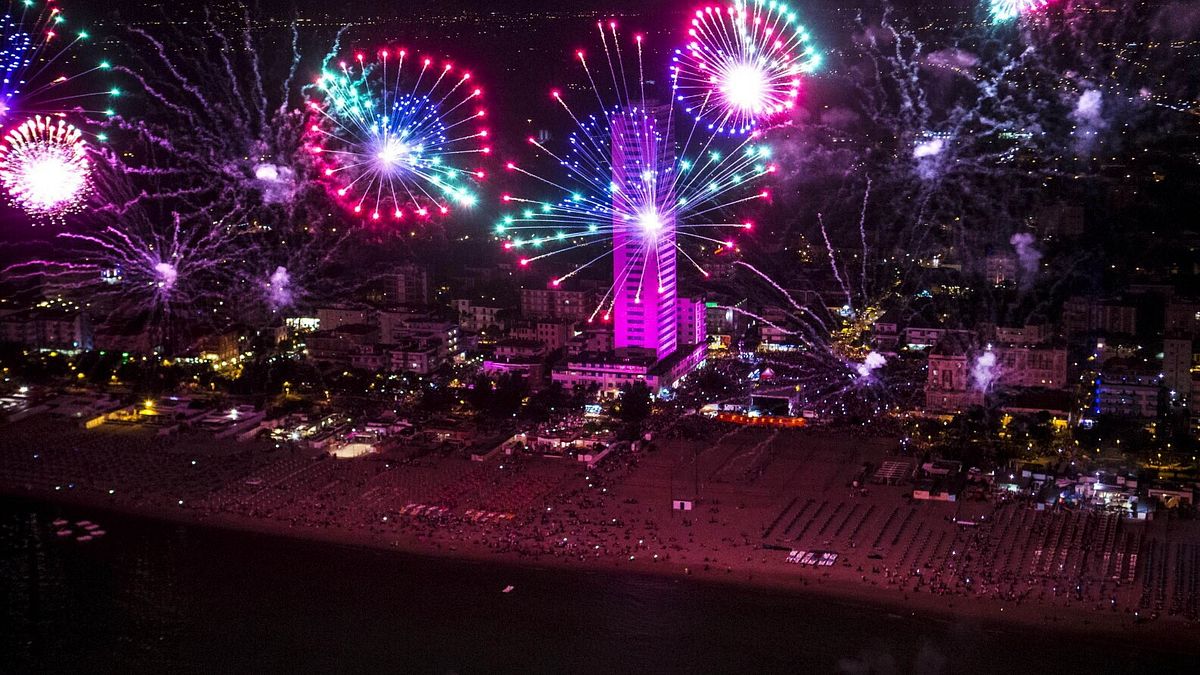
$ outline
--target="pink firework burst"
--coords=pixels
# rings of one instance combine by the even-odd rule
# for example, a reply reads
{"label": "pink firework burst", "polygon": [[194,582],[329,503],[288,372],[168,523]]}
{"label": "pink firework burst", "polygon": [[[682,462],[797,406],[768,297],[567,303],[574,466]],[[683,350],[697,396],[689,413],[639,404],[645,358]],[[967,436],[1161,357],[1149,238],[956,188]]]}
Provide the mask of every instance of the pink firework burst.
{"label": "pink firework burst", "polygon": [[676,50],[671,67],[676,99],[685,110],[713,130],[721,133],[742,134],[770,123],[795,105],[803,76],[817,69],[822,58],[812,46],[809,31],[799,23],[798,15],[784,3],[773,0],[736,0],[727,4],[711,5],[695,11],[688,28],[688,42]]}
{"label": "pink firework burst", "polygon": [[0,144],[0,182],[14,204],[38,220],[56,220],[82,208],[85,199],[91,188],[91,162],[88,156],[88,148],[80,130],[67,122],[36,115],[9,131]]}
{"label": "pink firework burst", "polygon": [[470,208],[478,202],[474,187],[486,174],[476,163],[479,157],[490,153],[488,129],[484,125],[486,112],[480,103],[482,93],[469,71],[426,57],[417,57],[403,49],[380,50],[372,60],[362,53],[323,72],[310,91],[308,106],[313,116],[308,131],[311,151],[317,157],[321,177],[346,208],[368,221],[401,221],[411,218],[423,219],[448,214],[453,207]]}

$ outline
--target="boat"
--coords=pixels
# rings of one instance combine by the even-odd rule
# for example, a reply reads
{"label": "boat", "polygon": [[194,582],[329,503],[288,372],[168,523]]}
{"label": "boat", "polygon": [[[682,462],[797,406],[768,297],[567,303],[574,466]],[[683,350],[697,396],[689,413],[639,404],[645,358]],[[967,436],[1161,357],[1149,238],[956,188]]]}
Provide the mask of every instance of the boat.
{"label": "boat", "polygon": [[94,538],[90,535],[84,535],[77,537],[77,541],[81,542],[85,542],[90,541]]}
{"label": "boat", "polygon": [[88,525],[92,524],[91,521],[87,520],[80,520],[82,521],[77,521],[75,524],[80,527],[87,527]]}
{"label": "boat", "polygon": [[106,535],[106,531],[101,529],[97,529],[90,532],[93,537],[98,537]]}
{"label": "boat", "polygon": [[62,527],[68,524],[67,520],[59,518],[53,521],[52,524],[56,527]]}
{"label": "boat", "polygon": [[515,587],[511,585],[507,585],[502,591],[502,593],[509,593],[513,591]]}
{"label": "boat", "polygon": [[88,530],[89,532],[94,531],[100,528],[101,527],[97,524],[93,523],[89,523],[88,525],[84,526],[84,529]]}
{"label": "boat", "polygon": [[70,529],[61,529],[56,532],[56,536],[63,537],[71,536],[72,532]]}

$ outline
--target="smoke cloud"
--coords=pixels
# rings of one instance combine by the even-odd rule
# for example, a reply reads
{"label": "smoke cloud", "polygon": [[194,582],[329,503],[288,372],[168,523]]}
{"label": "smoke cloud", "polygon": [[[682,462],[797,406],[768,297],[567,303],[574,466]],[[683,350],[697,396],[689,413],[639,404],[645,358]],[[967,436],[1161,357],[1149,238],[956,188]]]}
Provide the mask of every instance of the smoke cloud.
{"label": "smoke cloud", "polygon": [[1040,269],[1040,262],[1043,255],[1035,246],[1035,239],[1033,235],[1028,233],[1015,233],[1010,239],[1010,243],[1014,248],[1021,270],[1021,285],[1031,284]]}
{"label": "smoke cloud", "polygon": [[1160,7],[1151,23],[1151,29],[1152,33],[1163,38],[1176,39],[1200,36],[1200,2],[1191,2],[1172,2]]}
{"label": "smoke cloud", "polygon": [[913,156],[917,164],[917,174],[923,181],[930,181],[935,179],[942,173],[943,167],[942,155],[946,148],[946,141],[941,138],[932,138],[917,143],[914,147]]}
{"label": "smoke cloud", "polygon": [[979,65],[979,57],[969,52],[954,48],[949,48],[929,53],[924,60],[925,65],[935,68],[950,70],[962,75],[968,75],[970,70]]}
{"label": "smoke cloud", "polygon": [[1102,93],[1096,89],[1090,89],[1085,91],[1080,95],[1070,116],[1076,127],[1074,133],[1076,151],[1080,154],[1086,154],[1096,142],[1098,134],[1106,128],[1107,124],[1103,118],[1103,111],[1104,103]]}
{"label": "smoke cloud", "polygon": [[945,144],[943,139],[937,138],[919,143],[915,146],[913,156],[918,159],[938,155],[942,153]]}
{"label": "smoke cloud", "polygon": [[273,312],[278,311],[291,305],[293,298],[293,292],[291,286],[291,276],[285,267],[279,266],[271,275],[266,283],[267,298]]}
{"label": "smoke cloud", "polygon": [[262,191],[263,201],[268,204],[281,204],[291,201],[295,192],[295,178],[292,168],[268,163],[262,163],[253,167],[254,178],[258,188]]}
{"label": "smoke cloud", "polygon": [[863,363],[857,365],[856,370],[859,376],[863,378],[868,378],[873,377],[875,371],[886,365],[886,358],[881,354],[872,351],[866,357]]}
{"label": "smoke cloud", "polygon": [[158,280],[158,286],[167,291],[171,290],[174,286],[178,278],[178,271],[174,265],[164,262],[160,262],[155,264],[153,268]]}
{"label": "smoke cloud", "polygon": [[971,377],[974,388],[978,391],[985,393],[989,392],[999,376],[996,354],[989,349],[978,355],[974,361],[971,373]]}

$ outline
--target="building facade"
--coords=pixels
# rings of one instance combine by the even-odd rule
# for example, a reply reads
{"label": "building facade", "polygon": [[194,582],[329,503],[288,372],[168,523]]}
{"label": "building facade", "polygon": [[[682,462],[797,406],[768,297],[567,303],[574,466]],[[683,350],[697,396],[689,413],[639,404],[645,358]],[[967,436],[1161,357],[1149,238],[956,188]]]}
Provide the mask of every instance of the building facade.
{"label": "building facade", "polygon": [[944,412],[956,412],[984,403],[984,393],[973,386],[971,374],[971,362],[965,350],[936,348],[930,353],[928,361],[927,380],[925,387],[925,409],[929,411]]}
{"label": "building facade", "polygon": [[646,107],[630,106],[611,117],[613,184],[613,224],[614,340],[616,349],[637,348],[651,350],[659,360],[671,355],[677,348],[677,329],[676,226],[674,196],[674,145],[669,107]]}
{"label": "building facade", "polygon": [[677,319],[679,323],[677,331],[679,345],[683,347],[707,343],[706,314],[705,298],[702,296],[678,297]]}
{"label": "building facade", "polygon": [[1157,416],[1162,392],[1162,380],[1157,374],[1133,372],[1122,369],[1112,369],[1102,373],[1096,378],[1092,413],[1099,415],[1151,419]]}
{"label": "building facade", "polygon": [[1163,353],[1163,382],[1176,401],[1186,402],[1192,393],[1193,371],[1196,365],[1193,342],[1190,338],[1168,338],[1164,340]]}
{"label": "building facade", "polygon": [[1132,335],[1136,333],[1137,312],[1135,307],[1114,301],[1103,301],[1077,297],[1073,297],[1063,304],[1063,329],[1069,334],[1099,333],[1111,335]]}
{"label": "building facade", "polygon": [[324,331],[332,331],[346,325],[361,324],[366,324],[370,322],[372,312],[366,309],[344,306],[331,306],[317,309],[318,329]]}
{"label": "building facade", "polygon": [[88,350],[93,349],[93,333],[90,320],[84,312],[75,309],[38,307],[33,309],[10,312],[0,316],[0,341],[41,349]]}
{"label": "building facade", "polygon": [[579,290],[568,290],[557,287],[545,288],[547,289],[521,288],[521,314],[524,318],[534,320],[560,320],[576,322],[586,321],[596,306],[595,294],[591,291]]}
{"label": "building facade", "polygon": [[413,264],[399,265],[388,279],[392,282],[390,290],[394,295],[394,301],[400,304],[409,305],[428,305],[431,299],[429,277],[428,271],[425,267]]}
{"label": "building facade", "polygon": [[611,114],[613,227],[612,345],[602,352],[581,348],[590,342],[597,342],[604,334],[577,336],[568,343],[566,364],[553,370],[552,380],[565,386],[591,388],[610,394],[639,381],[656,390],[675,386],[680,379],[703,363],[708,350],[703,298],[678,298],[676,267],[676,230],[674,188],[675,159],[669,107],[632,107]]}
{"label": "building facade", "polygon": [[506,322],[503,318],[506,308],[497,302],[475,301],[468,299],[455,299],[454,306],[458,312],[460,325],[465,329],[478,332],[494,326],[502,328]]}
{"label": "building facade", "polygon": [[1189,337],[1193,339],[1200,339],[1200,302],[1191,301],[1179,299],[1175,299],[1168,302],[1165,308],[1164,325],[1164,333],[1169,336]]}
{"label": "building facade", "polygon": [[564,348],[573,335],[572,322],[566,321],[542,320],[540,321],[528,321],[519,323],[513,327],[509,334],[511,338],[526,340],[535,340],[543,344],[548,351],[554,351]]}
{"label": "building facade", "polygon": [[1068,354],[1065,348],[1040,345],[1011,345],[996,347],[999,385],[1008,387],[1056,389],[1066,386]]}

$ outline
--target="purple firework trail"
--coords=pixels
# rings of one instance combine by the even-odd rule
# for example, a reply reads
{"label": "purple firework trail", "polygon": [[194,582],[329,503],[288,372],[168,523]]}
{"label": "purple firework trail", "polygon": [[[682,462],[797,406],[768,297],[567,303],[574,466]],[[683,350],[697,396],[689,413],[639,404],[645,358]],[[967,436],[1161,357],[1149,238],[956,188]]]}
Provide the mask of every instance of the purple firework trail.
{"label": "purple firework trail", "polygon": [[50,243],[50,255],[10,266],[2,271],[6,280],[39,283],[44,294],[68,297],[93,310],[95,314],[144,329],[153,337],[154,346],[170,350],[179,345],[173,344],[194,329],[227,323],[230,309],[227,302],[230,276],[236,273],[232,257],[237,251],[237,230],[201,211],[186,214],[157,207],[144,201],[144,195],[127,195],[127,199],[115,201],[109,209],[95,211],[97,218],[105,222],[88,231],[58,233]]}
{"label": "purple firework trail", "polygon": [[114,65],[113,71],[127,79],[131,94],[142,99],[136,116],[119,114],[109,120],[113,138],[130,137],[147,148],[137,157],[167,157],[143,163],[126,158],[128,175],[144,177],[156,188],[206,205],[219,204],[228,219],[279,228],[313,220],[325,204],[313,202],[319,192],[312,183],[308,154],[303,151],[304,115],[300,110],[303,93],[296,79],[304,57],[298,28],[275,31],[252,30],[253,18],[243,7],[240,25],[230,28],[213,20],[165,22],[153,31],[139,27],[127,28],[134,62]]}

